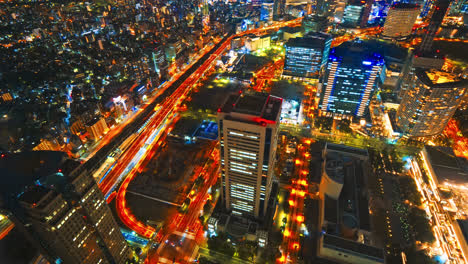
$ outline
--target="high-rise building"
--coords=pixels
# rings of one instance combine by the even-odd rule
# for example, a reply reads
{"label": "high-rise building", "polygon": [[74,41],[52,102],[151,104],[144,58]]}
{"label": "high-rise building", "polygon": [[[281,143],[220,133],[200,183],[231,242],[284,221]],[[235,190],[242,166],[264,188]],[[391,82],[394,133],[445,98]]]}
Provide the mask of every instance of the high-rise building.
{"label": "high-rise building", "polygon": [[327,64],[332,39],[331,35],[317,32],[318,33],[310,33],[302,38],[294,38],[289,40],[285,45],[286,49],[285,61],[283,75],[305,78],[317,77],[321,69]]}
{"label": "high-rise building", "polygon": [[370,99],[383,82],[385,78],[385,66],[383,56],[373,51],[365,42],[359,41],[347,42],[331,50],[327,67],[323,81],[323,86],[321,90],[319,106],[322,112],[328,112],[350,116],[363,116],[367,111]]}
{"label": "high-rise building", "polygon": [[336,5],[337,0],[317,0],[316,3],[315,13],[316,15],[327,16],[330,14],[334,13],[334,8]]}
{"label": "high-rise building", "polygon": [[325,31],[327,24],[328,19],[324,16],[312,15],[311,15],[304,17],[304,18],[302,22],[302,28],[305,34],[309,33],[310,32],[316,32]]}
{"label": "high-rise building", "polygon": [[373,5],[375,0],[366,0],[365,3],[363,11],[361,18],[360,25],[360,27],[364,27],[367,25],[370,15],[372,8]]}
{"label": "high-rise building", "polygon": [[388,12],[385,22],[383,30],[382,35],[387,38],[404,39],[411,35],[412,29],[417,18],[420,12],[420,6],[415,4],[397,3],[392,5]]}
{"label": "high-rise building", "polygon": [[233,94],[229,96],[223,106],[219,109],[217,114],[220,146],[222,185],[222,197],[226,208],[236,215],[251,216],[259,218],[265,215],[270,196],[275,160],[282,99],[262,93],[254,94]]}
{"label": "high-rise building", "polygon": [[37,151],[18,154],[4,154],[0,160],[0,175],[2,183],[0,190],[0,207],[16,225],[31,241],[51,263],[81,264],[86,263],[94,264],[101,263],[125,263],[129,256],[129,249],[112,214],[102,194],[90,173],[81,166],[79,162],[66,159],[66,154],[61,152],[43,151]]}
{"label": "high-rise building", "polygon": [[420,51],[425,52],[431,51],[433,42],[437,32],[439,29],[450,5],[451,0],[438,0],[433,6],[433,12],[428,26],[427,27],[427,31],[424,35],[421,43],[419,49]]}
{"label": "high-rise building", "polygon": [[443,131],[448,122],[453,115],[460,104],[468,88],[468,80],[458,78],[456,75],[433,69],[423,69],[417,68],[414,75],[413,84],[403,97],[397,112],[397,124],[405,136],[412,137],[420,137],[431,136],[439,134]]}
{"label": "high-rise building", "polygon": [[273,18],[276,19],[280,18],[281,17],[285,14],[286,0],[274,0],[273,14]]}
{"label": "high-rise building", "polygon": [[365,6],[362,3],[358,2],[360,3],[346,5],[345,9],[344,10],[343,20],[343,24],[354,27],[358,25],[360,25],[363,12]]}
{"label": "high-rise building", "polygon": [[261,5],[260,16],[260,20],[263,21],[267,22],[271,22],[273,21],[274,9],[274,2],[272,1],[265,0]]}

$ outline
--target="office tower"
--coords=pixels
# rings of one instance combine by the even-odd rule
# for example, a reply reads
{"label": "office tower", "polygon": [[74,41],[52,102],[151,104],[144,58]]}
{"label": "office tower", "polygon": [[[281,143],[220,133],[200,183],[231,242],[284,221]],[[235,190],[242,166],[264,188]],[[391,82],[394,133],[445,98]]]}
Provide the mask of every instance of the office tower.
{"label": "office tower", "polygon": [[323,81],[323,86],[321,90],[319,106],[322,112],[328,112],[350,116],[363,116],[366,112],[371,98],[375,90],[379,88],[385,77],[384,61],[383,56],[373,51],[365,42],[358,41],[346,42],[331,50]]}
{"label": "office tower", "polygon": [[415,74],[412,85],[403,98],[397,112],[397,124],[404,134],[409,137],[423,137],[436,135],[442,132],[460,104],[468,88],[468,80],[458,78],[456,75],[433,69],[425,69],[417,68]]}
{"label": "office tower", "polygon": [[347,5],[346,6],[344,10],[343,20],[343,24],[344,24],[348,26],[357,27],[355,26],[360,25],[361,21],[362,14],[365,6],[363,4],[359,2],[360,3],[351,3]]}
{"label": "office tower", "polygon": [[446,13],[448,8],[450,5],[450,0],[437,0],[433,7],[433,12],[428,26],[427,27],[427,31],[424,35],[421,43],[419,49],[420,51],[425,52],[431,51],[433,42],[437,32],[441,25]]}
{"label": "office tower", "polygon": [[261,4],[260,16],[260,20],[263,21],[267,22],[271,22],[273,21],[274,7],[274,2],[270,0],[270,1],[267,0]]}
{"label": "office tower", "polygon": [[286,0],[274,0],[273,16],[275,20],[283,16],[285,13]]}
{"label": "office tower", "polygon": [[217,115],[220,146],[222,185],[222,197],[226,208],[236,215],[252,216],[259,218],[265,216],[270,194],[275,160],[279,121],[282,102],[281,98],[261,93],[254,94],[233,94],[229,96],[223,106],[219,109]]}
{"label": "office tower", "polygon": [[417,18],[420,12],[420,6],[415,4],[397,3],[392,5],[388,12],[387,17],[385,21],[384,28],[382,33],[383,37],[390,38],[400,39],[404,39],[411,35],[412,29]]}
{"label": "office tower", "polygon": [[334,9],[336,6],[336,0],[317,0],[316,3],[315,15],[327,16],[333,13],[334,13]]}
{"label": "office tower", "polygon": [[375,0],[366,0],[365,3],[365,4],[361,18],[360,25],[360,27],[364,27],[367,25],[372,8],[373,5]]}
{"label": "office tower", "polygon": [[309,33],[310,32],[316,32],[325,31],[327,27],[327,17],[323,16],[313,15],[309,15],[305,17],[304,18],[302,22],[302,28],[305,34]]}
{"label": "office tower", "polygon": [[125,263],[129,256],[129,249],[112,214],[102,194],[90,173],[81,166],[79,162],[66,159],[63,152],[37,151],[18,154],[4,154],[0,160],[0,175],[2,182],[0,189],[0,208],[8,213],[9,217],[15,224],[31,241],[51,263],[79,264],[86,263],[94,264],[101,263]]}
{"label": "office tower", "polygon": [[283,75],[304,78],[317,77],[321,69],[327,64],[332,39],[331,35],[320,33],[310,33],[302,38],[294,38],[289,40],[286,44],[286,49],[285,62],[283,71]]}

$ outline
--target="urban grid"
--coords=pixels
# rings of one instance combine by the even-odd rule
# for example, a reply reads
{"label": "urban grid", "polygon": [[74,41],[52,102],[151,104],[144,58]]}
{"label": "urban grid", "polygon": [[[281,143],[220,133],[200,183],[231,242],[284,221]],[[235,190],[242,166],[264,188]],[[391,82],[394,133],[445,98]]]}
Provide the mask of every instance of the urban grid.
{"label": "urban grid", "polygon": [[468,264],[468,0],[47,0],[0,0],[0,264],[282,264]]}

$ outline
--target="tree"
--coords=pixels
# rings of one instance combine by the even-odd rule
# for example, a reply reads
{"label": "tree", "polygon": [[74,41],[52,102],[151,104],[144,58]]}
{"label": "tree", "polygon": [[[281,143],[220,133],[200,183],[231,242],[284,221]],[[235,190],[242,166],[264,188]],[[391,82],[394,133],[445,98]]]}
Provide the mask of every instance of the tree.
{"label": "tree", "polygon": [[414,207],[410,209],[408,216],[409,223],[411,226],[413,230],[414,236],[415,234],[415,239],[420,241],[423,243],[433,243],[435,240],[435,238],[428,220],[427,215],[425,211],[419,208],[415,207]]}
{"label": "tree", "polygon": [[412,203],[418,206],[422,205],[421,204],[421,195],[418,190],[415,182],[414,179],[408,176],[403,176],[398,179],[399,181],[401,193],[403,197],[404,200],[407,200]]}
{"label": "tree", "polygon": [[214,236],[209,238],[207,242],[208,244],[208,248],[211,250],[220,252],[231,257],[234,255],[235,251],[234,247],[230,244],[232,243],[227,242],[227,235],[224,233],[219,233],[218,236]]}
{"label": "tree", "polygon": [[339,131],[343,132],[344,133],[351,133],[352,131],[350,127],[350,120],[348,119],[344,119],[339,122],[339,128],[338,126]]}
{"label": "tree", "polygon": [[407,263],[416,264],[433,264],[438,263],[428,256],[424,250],[417,250],[416,248],[412,247],[412,248],[405,250],[405,252],[407,259]]}
{"label": "tree", "polygon": [[212,207],[213,207],[210,201],[207,201],[204,206],[203,208],[203,212],[205,213],[209,213],[207,212],[211,211]]}
{"label": "tree", "polygon": [[244,242],[239,243],[237,250],[238,253],[240,258],[246,260],[247,260],[251,259],[254,255],[254,247],[250,244],[244,241]]}

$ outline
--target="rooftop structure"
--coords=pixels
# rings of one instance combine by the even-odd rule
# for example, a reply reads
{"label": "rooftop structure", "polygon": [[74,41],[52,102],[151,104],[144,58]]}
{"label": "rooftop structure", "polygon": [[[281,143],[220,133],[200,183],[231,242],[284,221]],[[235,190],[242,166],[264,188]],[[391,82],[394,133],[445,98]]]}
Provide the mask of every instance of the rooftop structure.
{"label": "rooftop structure", "polygon": [[468,165],[466,161],[461,158],[456,157],[452,149],[448,147],[434,146],[430,146],[426,145],[422,152],[424,159],[427,163],[427,167],[429,168],[429,171],[438,185],[442,187],[448,187],[444,184],[449,184],[467,186],[468,184]]}
{"label": "rooftop structure", "polygon": [[367,151],[334,144],[326,144],[324,152],[324,162],[323,173],[320,185],[321,206],[319,224],[325,232],[319,243],[319,257],[325,258],[346,263],[384,263],[384,251],[373,243],[369,212],[365,174],[365,161],[368,155]]}

